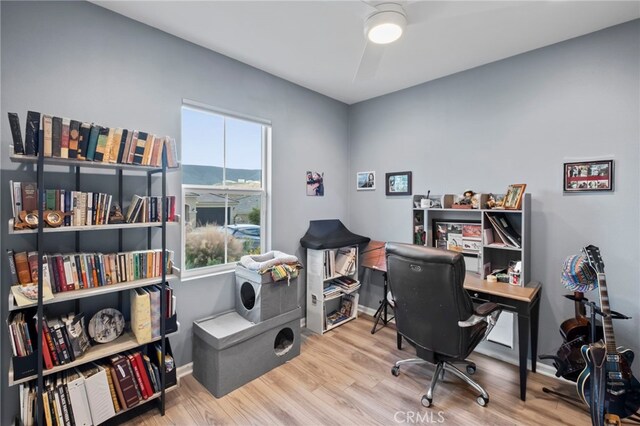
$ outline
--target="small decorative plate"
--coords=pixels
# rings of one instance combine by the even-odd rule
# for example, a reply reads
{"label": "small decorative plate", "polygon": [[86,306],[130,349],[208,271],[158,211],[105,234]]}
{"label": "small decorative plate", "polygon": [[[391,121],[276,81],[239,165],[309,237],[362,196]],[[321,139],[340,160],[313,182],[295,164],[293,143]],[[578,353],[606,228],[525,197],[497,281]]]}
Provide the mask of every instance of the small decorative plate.
{"label": "small decorative plate", "polygon": [[113,308],[107,308],[97,312],[91,319],[88,326],[88,333],[93,340],[98,343],[107,343],[112,341],[121,335],[124,329],[125,322],[122,313]]}

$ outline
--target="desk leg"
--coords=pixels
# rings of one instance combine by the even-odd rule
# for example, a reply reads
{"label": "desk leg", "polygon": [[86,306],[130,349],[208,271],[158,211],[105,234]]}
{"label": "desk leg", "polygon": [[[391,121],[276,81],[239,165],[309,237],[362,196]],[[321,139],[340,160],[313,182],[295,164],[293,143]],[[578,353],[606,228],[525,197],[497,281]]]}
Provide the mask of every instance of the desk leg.
{"label": "desk leg", "polygon": [[529,318],[523,315],[518,314],[519,352],[519,362],[520,384],[520,396],[522,401],[526,401],[527,366],[528,347],[529,339]]}
{"label": "desk leg", "polygon": [[539,320],[539,312],[540,300],[538,299],[531,310],[530,318],[531,340],[532,373],[536,373],[537,355],[538,334]]}

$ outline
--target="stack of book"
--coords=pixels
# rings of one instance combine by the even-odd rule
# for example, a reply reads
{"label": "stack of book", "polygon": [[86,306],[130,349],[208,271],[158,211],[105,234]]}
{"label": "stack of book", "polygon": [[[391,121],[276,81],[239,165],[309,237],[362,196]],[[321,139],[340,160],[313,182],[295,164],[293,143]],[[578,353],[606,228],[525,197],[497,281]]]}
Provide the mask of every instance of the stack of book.
{"label": "stack of book", "polygon": [[64,158],[118,164],[130,164],[160,167],[165,153],[168,167],[178,167],[176,140],[167,136],[159,136],[143,131],[104,127],[97,124],[28,111],[26,121],[25,138],[23,142],[20,130],[19,116],[15,113],[8,113],[15,154],[20,155],[38,156],[41,141],[45,157]]}
{"label": "stack of book", "polygon": [[[43,358],[46,369],[50,369],[56,366],[64,365],[74,361],[88,350],[90,346],[89,340],[84,330],[84,316],[82,313],[76,314],[71,313],[60,318],[47,319],[43,318],[43,332],[42,334]],[[34,322],[37,328],[37,318],[34,318]]]}
{"label": "stack of book", "polygon": [[146,287],[134,289],[130,290],[131,328],[139,344],[148,342],[160,336],[160,324],[162,314],[166,318],[170,318],[175,315],[175,296],[171,287],[166,286],[164,295],[165,301],[165,309],[164,314],[161,310],[161,300],[163,296],[161,285],[154,285]]}
{"label": "stack of book", "polygon": [[522,246],[522,240],[521,236],[511,224],[506,214],[504,213],[486,213],[486,216],[490,223],[494,232],[488,232],[485,230],[484,236],[485,240],[484,244],[497,246],[521,248]]}
{"label": "stack of book", "polygon": [[342,299],[340,308],[337,310],[329,314],[326,319],[327,326],[331,326],[337,324],[350,318],[352,314],[353,305],[353,301],[345,297]]}
{"label": "stack of book", "polygon": [[25,318],[24,313],[20,312],[13,316],[9,321],[8,328],[9,326],[9,336],[14,357],[21,357],[29,355],[33,353],[33,347],[36,342],[32,342],[30,332]]}
{"label": "stack of book", "polygon": [[335,285],[331,284],[325,287],[324,286],[323,293],[325,299],[326,299],[341,295],[342,293],[341,289]]}
{"label": "stack of book", "polygon": [[359,288],[360,286],[359,282],[349,277],[345,276],[340,276],[331,281],[330,283],[335,285],[345,293],[350,293],[355,290]]}
{"label": "stack of book", "polygon": [[[128,223],[140,223],[161,222],[163,217],[162,212],[162,197],[152,196],[144,196],[134,195],[125,215],[125,221]],[[174,222],[176,219],[176,200],[175,196],[166,196],[165,215],[167,222]]]}

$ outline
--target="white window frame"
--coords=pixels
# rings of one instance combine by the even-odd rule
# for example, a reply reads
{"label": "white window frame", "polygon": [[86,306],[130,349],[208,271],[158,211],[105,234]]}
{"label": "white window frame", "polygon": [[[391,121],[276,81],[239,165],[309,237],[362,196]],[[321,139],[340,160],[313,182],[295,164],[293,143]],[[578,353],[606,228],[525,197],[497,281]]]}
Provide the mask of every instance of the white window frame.
{"label": "white window frame", "polygon": [[[181,184],[181,208],[183,220],[181,226],[181,264],[180,275],[181,281],[185,281],[227,273],[235,270],[235,262],[192,269],[188,270],[186,266],[185,236],[186,214],[185,208],[186,202],[186,193],[190,191],[207,190],[215,194],[226,195],[261,195],[261,252],[264,253],[270,250],[271,246],[271,162],[272,158],[271,151],[272,130],[270,121],[226,110],[218,109],[199,102],[183,99],[182,107],[208,113],[219,115],[226,119],[231,118],[251,122],[262,126],[262,139],[261,143],[262,155],[262,189],[241,189],[226,187],[226,154],[223,158],[223,185],[203,185]],[[225,223],[229,223],[227,203],[229,199],[225,200]],[[223,137],[223,145],[226,150],[226,131]],[[181,109],[181,127],[182,125],[182,108]],[[222,129],[226,129],[226,123]],[[184,144],[184,138],[180,139]]]}

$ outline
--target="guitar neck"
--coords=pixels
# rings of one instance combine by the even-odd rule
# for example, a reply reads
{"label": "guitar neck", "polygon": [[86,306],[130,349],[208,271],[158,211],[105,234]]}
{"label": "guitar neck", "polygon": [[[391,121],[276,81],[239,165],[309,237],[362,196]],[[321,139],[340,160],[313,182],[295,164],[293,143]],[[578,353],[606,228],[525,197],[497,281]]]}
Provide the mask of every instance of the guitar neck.
{"label": "guitar neck", "polygon": [[608,293],[606,285],[606,279],[605,274],[600,272],[597,274],[600,297],[601,310],[603,314],[603,322],[604,340],[607,353],[617,353],[617,349],[611,316],[611,310],[610,310]]}

